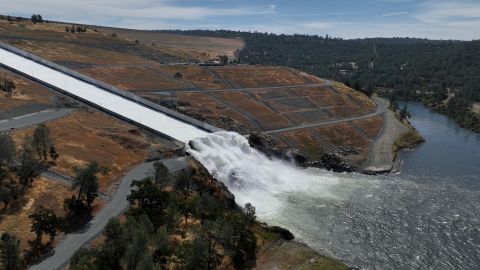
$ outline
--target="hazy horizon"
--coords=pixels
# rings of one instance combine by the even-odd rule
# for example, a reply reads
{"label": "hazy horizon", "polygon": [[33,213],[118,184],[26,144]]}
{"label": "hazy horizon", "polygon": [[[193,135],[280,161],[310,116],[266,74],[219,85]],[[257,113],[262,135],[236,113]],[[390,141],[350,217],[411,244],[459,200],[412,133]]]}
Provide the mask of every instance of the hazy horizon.
{"label": "hazy horizon", "polygon": [[350,0],[324,1],[300,0],[296,2],[272,0],[241,0],[237,1],[225,0],[183,0],[179,1],[167,0],[102,0],[68,1],[44,0],[39,7],[37,0],[5,0],[0,3],[2,13],[14,16],[28,16],[39,13],[49,20],[74,21],[79,23],[148,30],[181,29],[205,29],[209,30],[224,29],[240,31],[255,31],[282,34],[305,34],[338,37],[348,39],[382,37],[404,37],[437,39],[474,40],[480,38],[480,3],[472,0],[437,0],[378,0],[358,1]]}

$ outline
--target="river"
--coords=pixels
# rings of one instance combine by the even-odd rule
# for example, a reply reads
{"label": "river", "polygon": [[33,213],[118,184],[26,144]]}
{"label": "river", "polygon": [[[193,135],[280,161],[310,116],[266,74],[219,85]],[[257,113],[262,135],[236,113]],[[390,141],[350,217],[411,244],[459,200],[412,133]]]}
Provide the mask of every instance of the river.
{"label": "river", "polygon": [[296,238],[322,253],[343,260],[349,265],[364,269],[480,269],[480,136],[463,129],[444,116],[435,113],[416,103],[408,103],[412,116],[411,121],[427,142],[415,150],[402,153],[400,157],[402,162],[399,173],[376,176],[344,173],[340,174],[317,169],[299,169],[283,161],[269,159],[250,147],[247,140],[236,133],[220,132],[194,141],[190,153],[228,186],[240,205],[250,201],[257,209],[258,218],[271,224],[282,226],[292,231]]}
{"label": "river", "polygon": [[333,256],[361,269],[480,269],[480,136],[461,128],[451,120],[444,116],[433,112],[417,103],[409,103],[409,109],[412,114],[411,122],[427,142],[414,151],[401,153],[402,164],[400,173],[381,176],[343,175],[338,185],[330,189],[333,196],[318,196],[302,193],[284,193],[284,207],[275,213],[266,214],[265,220],[290,228],[298,239],[305,242],[322,253]]}

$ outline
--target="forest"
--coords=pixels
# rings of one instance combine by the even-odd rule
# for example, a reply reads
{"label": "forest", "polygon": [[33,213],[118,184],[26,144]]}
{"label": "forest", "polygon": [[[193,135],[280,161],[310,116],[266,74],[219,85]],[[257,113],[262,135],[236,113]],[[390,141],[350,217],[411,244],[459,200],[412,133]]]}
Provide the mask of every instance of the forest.
{"label": "forest", "polygon": [[392,38],[346,39],[306,35],[282,35],[254,32],[241,32],[222,30],[215,31],[193,30],[185,31],[173,30],[169,33],[177,33],[206,36],[241,38],[246,42],[245,48],[238,52],[238,63],[292,67],[321,77],[340,81],[355,89],[369,94],[373,92],[390,98],[420,101],[439,112],[449,116],[462,126],[476,132],[480,132],[480,116],[472,110],[473,103],[480,102],[480,83],[478,79],[480,72],[480,40],[469,41],[435,40],[408,38]]}

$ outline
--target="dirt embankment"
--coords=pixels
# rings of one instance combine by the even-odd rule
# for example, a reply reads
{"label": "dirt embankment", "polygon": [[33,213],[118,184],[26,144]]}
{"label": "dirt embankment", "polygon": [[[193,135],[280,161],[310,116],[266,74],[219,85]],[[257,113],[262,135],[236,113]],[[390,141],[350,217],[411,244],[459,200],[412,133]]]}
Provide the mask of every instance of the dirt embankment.
{"label": "dirt embankment", "polygon": [[[377,138],[373,143],[372,150],[370,154],[370,159],[365,167],[364,172],[368,174],[375,174],[389,172],[394,168],[395,163],[398,151],[403,148],[412,148],[425,141],[407,121],[401,121],[396,113],[387,108],[383,116],[385,123],[382,130]],[[385,106],[385,100],[376,97],[377,102],[381,103]]]}

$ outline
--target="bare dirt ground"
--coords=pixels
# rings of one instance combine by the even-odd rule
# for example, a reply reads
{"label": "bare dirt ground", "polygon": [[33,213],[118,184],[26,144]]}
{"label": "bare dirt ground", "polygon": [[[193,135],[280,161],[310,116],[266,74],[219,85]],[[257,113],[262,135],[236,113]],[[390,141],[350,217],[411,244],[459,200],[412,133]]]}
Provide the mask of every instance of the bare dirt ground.
{"label": "bare dirt ground", "polygon": [[[109,175],[100,177],[100,190],[106,193],[112,183],[118,180],[130,168],[143,161],[147,155],[149,144],[148,138],[139,130],[135,127],[99,112],[83,109],[77,111],[66,117],[46,123],[50,129],[55,145],[60,156],[52,170],[68,176],[74,176],[74,168],[86,165],[89,161],[97,161],[100,165],[108,167],[110,171]],[[12,132],[13,136],[19,145],[24,136],[31,133],[33,129],[31,128]]]}
{"label": "bare dirt ground", "polygon": [[257,253],[257,264],[255,269],[262,270],[269,270],[273,269],[284,270],[296,269],[309,270],[343,270],[341,269],[348,270],[345,266],[339,262],[328,257],[322,256],[305,245],[294,241],[276,240],[278,241],[268,242]]}
{"label": "bare dirt ground", "polygon": [[[255,131],[262,132],[348,117],[361,116],[375,112],[375,105],[371,99],[341,84],[324,80],[289,68],[277,67],[245,66],[202,67],[195,65],[165,65],[165,63],[202,61],[220,54],[229,54],[244,44],[238,40],[201,39],[176,35],[151,37],[146,33],[115,30],[116,36],[109,33],[90,29],[85,33],[72,34],[63,32],[65,25],[47,24],[35,25],[25,22],[12,24],[0,20],[0,40],[109,83],[175,109],[198,119],[212,123],[223,128],[235,130],[245,134]],[[155,153],[172,151],[164,145],[154,145],[145,133],[129,125],[96,111],[78,110],[69,116],[49,122],[60,157],[56,166],[50,170],[68,176],[73,176],[73,168],[94,160],[111,169],[110,175],[101,178],[101,190],[108,193],[122,175],[145,159],[154,148],[159,149]],[[326,150],[342,146],[353,146],[361,148],[360,153],[351,159],[359,165],[368,159],[368,149],[371,141],[377,137],[384,122],[376,116],[364,119],[279,133],[280,144],[300,149],[310,157],[316,158]],[[332,262],[307,248],[288,243],[265,249],[259,259],[259,269],[327,269]],[[30,196],[44,198],[39,202],[58,206],[71,189],[52,188],[37,192],[38,186],[31,190],[40,194]],[[0,106],[15,108],[21,106],[8,103],[16,97],[5,96],[5,103],[0,99]],[[16,142],[32,129],[25,129],[13,132]],[[49,94],[40,94],[24,104],[40,101]],[[61,186],[57,180],[41,179],[50,185]],[[18,218],[13,215],[5,217],[5,226],[13,226],[6,221]],[[21,202],[26,210],[37,201]],[[24,225],[18,233],[28,235],[28,226]],[[181,78],[174,78],[177,71],[181,74]],[[37,94],[34,90],[29,96]]]}
{"label": "bare dirt ground", "polygon": [[10,94],[0,91],[0,118],[3,119],[25,114],[51,107],[54,98],[54,94],[43,87],[36,84],[15,74],[4,69],[0,68],[0,81],[3,82],[5,78],[12,80],[16,87],[15,94]]}
{"label": "bare dirt ground", "polygon": [[95,26],[94,28],[107,33],[116,33],[118,36],[126,38],[132,41],[138,40],[141,43],[170,48],[175,52],[182,54],[187,53],[204,60],[208,60],[223,54],[227,55],[230,59],[234,59],[234,54],[237,49],[241,49],[245,46],[243,40],[239,39],[218,38],[212,37],[206,37],[186,35],[180,35],[155,31],[148,31],[125,29],[102,27]]}
{"label": "bare dirt ground", "polygon": [[[378,136],[376,140],[373,144],[371,156],[366,166],[365,171],[374,173],[390,171],[394,164],[395,154],[393,150],[394,144],[397,138],[398,138],[403,134],[408,131],[409,128],[404,124],[400,122],[392,111],[386,109],[386,113],[384,115],[384,125],[382,131]],[[384,102],[386,101],[378,99],[378,102]]]}
{"label": "bare dirt ground", "polygon": [[38,178],[33,182],[32,187],[28,189],[21,202],[17,202],[19,210],[13,214],[3,215],[0,220],[0,232],[4,232],[7,231],[16,235],[20,239],[21,243],[20,247],[22,251],[28,248],[28,240],[31,240],[35,238],[34,233],[30,232],[31,220],[27,217],[33,213],[36,207],[43,206],[54,210],[57,215],[64,216],[63,203],[63,199],[70,197],[74,192],[70,187],[58,184],[58,183],[45,178]]}
{"label": "bare dirt ground", "polygon": [[[61,31],[66,25],[53,25],[35,26],[25,22],[10,24],[0,21],[0,27],[6,29],[0,35],[0,39],[14,45],[113,85],[174,109],[195,118],[225,129],[236,131],[243,134],[254,132],[267,132],[284,128],[292,128],[345,118],[353,118],[369,114],[375,111],[375,103],[364,95],[349,88],[342,84],[321,79],[289,68],[240,65],[213,67],[193,65],[162,65],[161,63],[184,60],[186,54],[200,61],[203,56],[192,54],[191,47],[197,50],[215,49],[215,54],[244,46],[240,40],[207,38],[143,31],[90,27],[87,33],[67,33]],[[310,158],[316,158],[327,149],[343,146],[354,145],[362,149],[357,157],[352,158],[357,165],[368,161],[368,140],[375,139],[383,124],[382,121],[364,119],[367,121],[347,126],[348,138],[340,137],[343,125],[338,126],[334,124],[319,128],[275,135],[284,144],[301,150]],[[174,53],[170,50],[176,46]],[[304,141],[307,137],[312,140]],[[176,78],[178,72],[181,76]]]}

